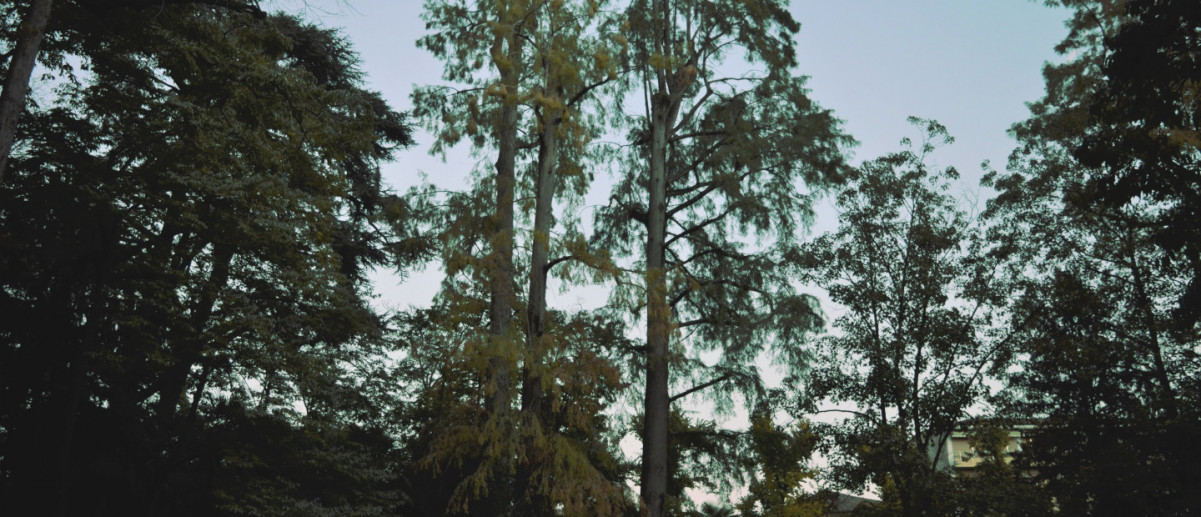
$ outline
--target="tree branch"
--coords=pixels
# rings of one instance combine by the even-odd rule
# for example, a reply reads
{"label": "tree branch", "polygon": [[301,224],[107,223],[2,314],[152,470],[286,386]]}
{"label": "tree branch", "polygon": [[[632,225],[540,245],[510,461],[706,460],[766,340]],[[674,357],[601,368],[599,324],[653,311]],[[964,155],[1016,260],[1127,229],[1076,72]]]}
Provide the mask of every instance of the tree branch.
{"label": "tree branch", "polygon": [[544,273],[548,273],[553,267],[561,263],[581,258],[579,255],[569,255],[567,256],[559,257],[548,261],[543,269]]}
{"label": "tree branch", "polygon": [[687,390],[669,398],[669,403],[673,403],[677,400],[725,381],[733,377],[733,374],[725,374],[716,378],[697,386],[695,386]]}

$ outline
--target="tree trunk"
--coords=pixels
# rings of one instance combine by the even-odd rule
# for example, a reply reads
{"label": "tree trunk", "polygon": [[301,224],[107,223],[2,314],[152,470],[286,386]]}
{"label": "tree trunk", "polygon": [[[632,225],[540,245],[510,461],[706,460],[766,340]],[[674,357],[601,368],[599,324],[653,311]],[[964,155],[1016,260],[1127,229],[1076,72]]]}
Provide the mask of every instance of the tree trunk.
{"label": "tree trunk", "polygon": [[554,196],[556,185],[555,167],[558,150],[557,128],[561,110],[544,108],[546,112],[542,121],[536,183],[535,215],[528,291],[525,365],[523,369],[522,408],[523,444],[526,460],[517,468],[516,489],[519,516],[550,515],[552,511],[546,498],[535,493],[533,476],[546,458],[545,451],[537,450],[534,437],[542,431],[543,393],[541,383],[546,351],[542,341],[546,328],[545,318],[547,283],[547,271]]}
{"label": "tree trunk", "polygon": [[[522,57],[522,40],[517,34],[520,17],[512,14],[524,12],[524,2],[517,1],[498,15],[502,25],[510,25],[509,33],[498,36],[493,46],[493,56],[505,56],[504,62],[498,59],[494,63],[498,68],[504,95],[498,130],[498,155],[495,164],[495,207],[493,231],[491,236],[492,252],[489,322],[488,334],[490,355],[487,383],[491,391],[487,396],[486,407],[496,435],[488,438],[508,443],[508,437],[513,431],[507,421],[512,393],[511,355],[506,350],[512,346],[512,328],[514,293],[514,276],[513,253],[515,167],[517,148],[518,114],[518,90]],[[501,447],[494,471],[490,473],[490,490],[484,505],[487,516],[503,514],[511,499],[512,458],[507,447]]]}
{"label": "tree trunk", "polygon": [[201,334],[209,324],[220,290],[224,288],[228,282],[232,260],[234,256],[232,247],[225,245],[215,245],[213,253],[213,264],[208,283],[203,287],[195,304],[192,308],[190,326],[194,335],[184,337],[181,342],[177,343],[175,362],[168,368],[163,377],[156,410],[156,416],[165,428],[169,428],[171,420],[175,418],[181,398],[186,394],[187,381],[192,368],[200,358],[204,345]]}
{"label": "tree trunk", "polygon": [[1159,337],[1158,324],[1152,309],[1152,304],[1146,289],[1146,285],[1132,245],[1129,254],[1129,265],[1135,290],[1136,304],[1149,334],[1149,340],[1148,347],[1152,353],[1155,377],[1160,389],[1156,398],[1160,399],[1160,409],[1165,412],[1164,416],[1170,420],[1174,420],[1178,415],[1176,396],[1166,369],[1162,353],[1162,349]]}
{"label": "tree trunk", "polygon": [[52,4],[52,0],[32,0],[29,11],[18,30],[16,44],[13,50],[2,92],[0,92],[0,184],[3,181],[14,141],[17,122],[23,110],[30,80],[37,56],[49,22]]}
{"label": "tree trunk", "polygon": [[665,515],[665,501],[668,478],[669,365],[668,360],[668,339],[670,312],[666,299],[666,278],[664,266],[664,256],[666,221],[666,167],[667,133],[670,122],[670,100],[662,87],[653,101],[651,128],[652,133],[648,217],[648,237],[646,250],[647,328],[646,368],[647,372],[644,406],[643,452],[641,480],[642,516],[661,517]]}

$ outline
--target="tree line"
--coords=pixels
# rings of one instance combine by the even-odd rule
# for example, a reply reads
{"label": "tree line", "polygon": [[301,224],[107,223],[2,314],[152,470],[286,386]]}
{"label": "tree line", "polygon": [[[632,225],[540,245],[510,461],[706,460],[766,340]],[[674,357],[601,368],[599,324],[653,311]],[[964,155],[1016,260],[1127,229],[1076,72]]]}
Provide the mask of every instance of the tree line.
{"label": "tree line", "polygon": [[[857,515],[1190,515],[1198,509],[1200,431],[1201,145],[1197,117],[1201,14],[1185,0],[1057,0],[1073,12],[1060,63],[1045,66],[1047,93],[1011,131],[1018,144],[1003,172],[987,166],[983,184],[997,195],[974,207],[953,194],[959,172],[931,166],[931,155],[955,140],[938,121],[913,118],[914,132],[895,152],[853,166],[841,120],[810,98],[793,43],[800,26],[782,0],[426,0],[419,45],[442,61],[444,83],[414,89],[412,112],[400,113],[367,87],[351,42],[337,32],[247,1],[34,0],[3,3],[4,83],[0,108],[0,505],[30,515],[824,515],[840,492],[876,492],[882,501],[857,507]],[[445,193],[426,183],[397,193],[382,182],[379,165],[411,149],[418,127],[434,135],[433,154],[466,145],[479,159],[470,189]],[[371,307],[370,270],[410,272],[430,263],[445,274],[432,306],[384,312]],[[603,286],[609,301],[596,310],[554,310],[546,300],[555,287]],[[971,476],[949,471],[942,446],[956,430],[968,432],[983,461]],[[822,195],[838,206],[839,228],[816,238],[803,237]],[[1020,453],[1008,458],[1003,434],[1018,421],[1035,427]],[[846,311],[829,321],[814,294],[820,290]],[[587,192],[609,186],[604,207],[585,206]],[[629,460],[619,444],[633,435],[642,453]],[[697,492],[715,494],[726,506],[692,500]]]}

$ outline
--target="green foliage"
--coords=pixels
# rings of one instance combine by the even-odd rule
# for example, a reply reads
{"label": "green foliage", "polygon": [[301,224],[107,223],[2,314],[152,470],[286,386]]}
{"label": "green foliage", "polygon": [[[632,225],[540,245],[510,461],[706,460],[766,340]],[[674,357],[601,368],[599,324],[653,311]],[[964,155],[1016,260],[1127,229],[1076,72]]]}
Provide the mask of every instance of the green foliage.
{"label": "green foliage", "polygon": [[[1090,171],[1089,187],[1095,192],[1081,202],[1120,208],[1149,202],[1160,206],[1151,220],[1154,240],[1174,259],[1188,265],[1193,273],[1188,289],[1180,296],[1177,317],[1182,325],[1192,325],[1201,319],[1201,232],[1195,220],[1201,206],[1196,197],[1201,190],[1193,180],[1201,169],[1201,118],[1196,107],[1201,96],[1201,60],[1194,51],[1201,43],[1197,30],[1201,25],[1201,15],[1192,3],[1180,0],[1164,1],[1132,0],[1122,3],[1122,11],[1104,13],[1117,23],[1104,30],[1104,40],[1081,51],[1103,55],[1104,62],[1097,69],[1081,70],[1081,74],[1096,72],[1098,79],[1096,93],[1080,100],[1089,113],[1076,133],[1082,137],[1071,153]],[[1096,21],[1078,30],[1095,30]]]}
{"label": "green foliage", "polygon": [[[626,504],[623,487],[612,476],[611,442],[593,433],[594,422],[584,416],[602,409],[597,398],[579,396],[575,381],[594,380],[600,390],[619,383],[609,358],[597,353],[611,344],[593,343],[592,351],[568,353],[602,335],[580,330],[597,324],[553,322],[545,307],[548,274],[572,283],[600,279],[614,271],[605,254],[590,247],[574,214],[591,181],[592,140],[603,132],[604,107],[598,100],[615,76],[620,52],[611,45],[612,24],[599,1],[507,2],[427,1],[424,17],[431,32],[418,42],[444,61],[444,78],[455,86],[426,86],[414,92],[415,114],[440,137],[431,152],[438,153],[464,140],[479,154],[495,147],[497,159],[474,191],[449,195],[442,234],[446,278],[438,304],[453,316],[435,319],[467,334],[460,352],[446,357],[460,371],[482,381],[481,388],[491,398],[481,407],[467,397],[458,409],[444,408],[447,415],[472,414],[472,418],[448,418],[458,433],[444,433],[445,440],[430,442],[427,465],[469,455],[480,460],[474,471],[462,480],[454,505],[460,510],[479,498],[492,514],[509,510],[541,514],[558,507],[572,514],[610,514]],[[530,287],[523,298],[515,287],[525,275]],[[512,387],[520,371],[520,391]]]}
{"label": "green foliage", "polygon": [[1008,363],[1004,340],[990,324],[1006,287],[997,274],[997,266],[985,256],[979,229],[948,192],[958,175],[953,169],[929,170],[925,156],[953,140],[937,122],[912,119],[925,132],[921,145],[862,164],[857,184],[839,194],[840,228],[801,247],[794,264],[806,278],[827,290],[832,300],[848,308],[834,323],[839,333],[826,336],[817,345],[815,366],[809,373],[806,395],[813,404],[851,404],[854,409],[843,423],[819,427],[827,451],[836,452],[829,475],[840,489],[862,491],[868,482],[890,487],[907,516],[936,509],[949,476],[937,466],[947,459],[937,454],[959,420],[988,393],[984,380],[1001,372]]}
{"label": "green foliage", "polygon": [[[372,387],[355,370],[381,354],[381,322],[366,305],[363,269],[382,261],[390,236],[373,228],[389,203],[380,186],[376,163],[410,140],[403,118],[359,85],[353,56],[339,37],[296,20],[188,4],[104,11],[66,1],[58,8],[48,56],[63,58],[52,98],[25,117],[10,176],[1,189],[0,304],[9,315],[1,334],[3,498],[17,508],[50,502],[49,513],[78,513],[86,503],[103,515],[159,514],[378,512],[396,503],[383,457],[388,444],[371,430],[378,408],[360,395]],[[331,491],[321,500],[305,488],[326,483]],[[296,449],[319,446],[324,453]]]}
{"label": "green foliage", "polygon": [[787,517],[817,517],[825,514],[827,503],[823,498],[807,492],[804,484],[814,478],[816,473],[806,468],[814,452],[818,441],[806,422],[799,423],[789,429],[774,424],[768,414],[753,415],[749,433],[757,470],[747,489],[748,493],[739,504],[742,516]]}
{"label": "green foliage", "polygon": [[[668,466],[671,476],[667,484],[667,498],[665,506],[669,514],[682,514],[694,507],[694,502],[688,497],[687,490],[702,490],[712,493],[727,493],[743,479],[746,471],[752,469],[746,456],[746,434],[721,428],[714,421],[692,418],[677,409],[670,416],[669,424],[670,438],[668,454]],[[644,429],[639,422],[634,422],[638,429]]]}
{"label": "green foliage", "polygon": [[[626,387],[613,363],[621,348],[629,346],[619,322],[599,315],[553,313],[548,330],[543,383],[549,399],[538,439],[546,441],[533,449],[547,455],[533,477],[540,487],[570,515],[584,515],[626,506],[625,494],[619,484],[631,468],[620,459],[612,419],[603,412]],[[468,337],[474,332],[468,322],[455,327],[439,320],[451,314],[438,306],[403,316],[397,322],[407,355],[400,363],[399,379],[413,390],[396,416],[403,438],[407,468],[406,477],[413,482],[413,507],[427,515],[462,512],[477,515],[490,512],[477,499],[485,495],[462,498],[466,485],[486,457],[479,444],[488,443],[485,408],[486,380],[483,370],[460,358],[475,353]]]}
{"label": "green foliage", "polygon": [[[1012,462],[1014,452],[1011,447],[1011,434],[1016,429],[1013,421],[991,419],[977,421],[961,426],[968,434],[970,446],[979,462],[969,471],[958,474],[948,495],[958,515],[983,517],[992,516],[1043,515],[1053,508],[1052,499],[1045,490],[1030,481],[1030,471],[1025,471]],[[1018,449],[1029,444],[1029,434],[1023,434],[1018,443]]]}
{"label": "green foliage", "polygon": [[[631,261],[632,276],[620,280],[610,299],[615,310],[638,317],[646,310],[648,345],[639,361],[648,373],[644,437],[656,459],[644,457],[657,479],[653,485],[643,479],[644,500],[659,499],[661,477],[676,479],[669,466],[660,464],[669,439],[652,433],[668,433],[670,406],[697,392],[717,404],[718,411],[732,410],[736,393],[745,395],[749,405],[766,395],[753,363],[771,344],[777,359],[793,373],[807,363],[799,345],[821,322],[815,299],[796,292],[783,272],[781,255],[811,216],[810,195],[840,181],[845,171],[841,150],[852,142],[839,130],[839,121],[809,98],[802,77],[794,76],[796,61],[792,35],[800,28],[781,1],[655,1],[632,1],[627,11],[630,73],[623,80],[643,92],[644,114],[626,119],[631,146],[618,158],[624,170],[606,208],[596,214],[597,245]],[[734,78],[721,75],[725,58],[744,59],[761,70]],[[702,369],[699,353],[718,352],[718,365]],[[652,515],[659,515],[656,502],[650,501]],[[668,387],[680,389],[679,395],[669,395]]]}
{"label": "green foliage", "polygon": [[1201,477],[1193,446],[1199,430],[1196,379],[1201,367],[1196,358],[1196,237],[1194,187],[1180,179],[1194,175],[1197,168],[1195,101],[1196,58],[1184,49],[1196,47],[1196,10],[1182,2],[1124,2],[1066,2],[1077,11],[1070,23],[1071,34],[1056,50],[1074,53],[1065,63],[1046,67],[1047,96],[1032,106],[1032,118],[1013,127],[1021,145],[1011,159],[1011,174],[993,178],[1001,193],[988,209],[998,222],[994,240],[1003,241],[1021,290],[1011,311],[1022,329],[1014,345],[1026,364],[1011,375],[1010,409],[1016,414],[1043,420],[1017,464],[1035,473],[1033,482],[1053,498],[1060,511],[1078,515],[1188,515],[1199,507],[1191,489]]}

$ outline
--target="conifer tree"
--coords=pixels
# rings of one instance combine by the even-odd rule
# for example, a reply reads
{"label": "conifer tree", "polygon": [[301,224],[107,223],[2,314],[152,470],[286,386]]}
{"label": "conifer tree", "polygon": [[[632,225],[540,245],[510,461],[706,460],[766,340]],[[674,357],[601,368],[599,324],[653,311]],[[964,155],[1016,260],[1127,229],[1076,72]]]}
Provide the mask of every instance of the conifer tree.
{"label": "conifer tree", "polygon": [[[121,9],[100,13],[63,1],[53,42],[62,62],[87,67],[87,75],[56,68],[62,85],[19,126],[23,150],[12,157],[9,179],[1,186],[0,304],[9,315],[0,331],[0,462],[0,492],[8,510],[32,514],[162,514],[382,512],[396,502],[384,460],[391,446],[369,419],[375,408],[354,394],[362,381],[349,370],[381,352],[381,322],[366,305],[362,269],[379,260],[390,237],[374,228],[393,201],[380,189],[377,163],[410,138],[402,117],[359,83],[353,53],[337,35],[286,17],[262,17],[199,5]],[[311,498],[313,486],[323,487],[324,499]]]}
{"label": "conifer tree", "polygon": [[[604,128],[598,124],[604,117],[597,90],[615,82],[618,49],[612,49],[613,43],[606,33],[613,25],[599,15],[604,3],[593,1],[576,3],[552,2],[544,4],[534,38],[533,77],[542,83],[531,88],[530,101],[535,117],[530,133],[535,135],[538,153],[531,169],[532,202],[533,224],[528,237],[529,255],[521,402],[522,460],[518,462],[515,492],[517,511],[524,515],[552,515],[556,506],[570,512],[604,515],[615,513],[625,502],[621,487],[601,478],[577,444],[567,441],[559,429],[555,428],[545,405],[561,402],[545,400],[546,375],[551,372],[553,355],[565,348],[567,343],[556,343],[556,333],[548,332],[547,295],[548,277],[553,267],[581,266],[599,273],[612,269],[602,255],[588,249],[571,215],[552,216],[556,206],[571,206],[589,187],[592,141]],[[566,223],[564,238],[555,239],[555,225]],[[575,362],[581,367],[590,368],[586,362]],[[550,257],[553,248],[562,255]],[[597,373],[579,372],[586,377]]]}
{"label": "conifer tree", "polygon": [[[431,32],[418,42],[444,61],[444,79],[467,84],[472,88],[460,95],[449,95],[447,88],[428,87],[414,92],[415,111],[439,137],[432,152],[437,152],[467,136],[478,149],[490,142],[497,150],[492,174],[484,183],[492,186],[490,210],[481,202],[466,198],[455,212],[462,216],[470,214],[489,214],[463,225],[469,217],[460,217],[448,230],[457,237],[445,255],[451,310],[468,314],[475,313],[471,294],[455,290],[455,277],[468,263],[476,268],[468,273],[488,287],[487,333],[481,337],[479,358],[486,363],[485,412],[476,426],[485,445],[479,468],[462,484],[457,497],[465,509],[467,500],[484,497],[491,514],[500,514],[510,501],[516,434],[516,424],[510,412],[513,396],[513,377],[518,364],[520,338],[513,320],[516,301],[514,259],[514,197],[516,185],[520,121],[519,107],[528,61],[525,43],[536,22],[531,0],[508,0],[496,2],[426,1],[424,17]],[[487,257],[472,257],[474,244],[481,239],[486,243]],[[480,79],[477,72],[482,68],[495,68],[495,74]],[[463,447],[449,438],[445,447]],[[476,233],[479,227],[486,228],[484,236]]]}
{"label": "conifer tree", "polygon": [[[624,285],[615,298],[645,310],[646,344],[639,362],[647,372],[643,405],[641,502],[644,514],[659,517],[668,509],[670,418],[672,402],[724,383],[753,391],[758,377],[748,368],[767,340],[775,341],[788,359],[801,359],[796,344],[820,319],[811,298],[795,295],[775,265],[780,248],[788,246],[810,210],[807,194],[839,180],[842,173],[841,149],[850,140],[838,130],[838,121],[808,98],[802,77],[794,77],[796,60],[791,37],[800,28],[781,1],[711,1],[636,0],[627,9],[631,55],[628,81],[641,91],[644,113],[631,119],[631,151],[609,207],[598,216],[601,246],[638,259],[641,286]],[[685,345],[724,352],[714,375],[672,396],[672,366],[680,363]],[[721,61],[731,54],[740,54],[758,70],[738,78],[721,75]],[[741,238],[761,240],[747,245]]]}
{"label": "conifer tree", "polygon": [[[39,58],[57,65],[52,58],[47,60],[42,52],[43,42],[48,33],[54,7],[54,0],[31,0],[27,9],[18,16],[4,12],[5,19],[19,19],[20,23],[14,25],[13,50],[4,57],[8,60],[0,96],[0,184],[4,180],[16,134],[17,124],[24,110],[32,72]],[[164,8],[169,4],[201,4],[264,15],[254,3],[241,0],[174,0],[150,4],[143,0],[122,0],[104,5],[104,9],[133,9],[154,5]],[[85,2],[60,1],[57,11],[65,12],[68,19],[82,11],[87,11],[89,7]],[[15,1],[7,9],[20,8]],[[62,56],[56,50],[55,57]]]}
{"label": "conifer tree", "polygon": [[[574,425],[587,425],[583,419],[557,428],[548,425],[562,400],[546,400],[545,392],[555,365],[589,367],[587,362],[562,361],[569,344],[557,342],[559,333],[549,327],[546,303],[549,273],[553,267],[605,269],[604,258],[588,249],[573,215],[554,217],[555,207],[572,206],[588,187],[592,173],[586,170],[592,150],[588,143],[600,133],[597,94],[616,77],[617,56],[601,9],[603,2],[532,1],[488,3],[428,2],[426,16],[434,32],[421,42],[447,61],[445,79],[467,84],[469,88],[456,91],[443,87],[426,87],[415,94],[419,112],[441,136],[435,150],[467,137],[478,151],[495,146],[498,160],[490,182],[498,187],[494,212],[489,252],[481,258],[473,247],[482,237],[477,234],[480,193],[454,194],[445,233],[453,244],[447,248],[447,280],[442,297],[449,311],[471,315],[481,281],[492,284],[489,346],[471,346],[471,355],[489,360],[486,388],[491,398],[486,422],[459,427],[466,433],[431,445],[436,456],[455,457],[454,448],[474,455],[469,439],[477,427],[490,445],[476,473],[468,476],[457,499],[462,503],[489,493],[487,504],[499,512],[513,504],[523,514],[545,514],[557,506],[587,513],[611,514],[624,502],[619,485],[601,477],[579,445],[564,440]],[[512,290],[523,270],[528,282],[524,300]],[[532,226],[527,233],[517,224],[532,211]],[[479,37],[479,27],[491,26],[494,41]],[[477,74],[487,62],[498,71],[496,76]],[[511,387],[519,370],[521,385],[519,400]],[[513,256],[514,246],[522,244],[530,256]],[[514,213],[514,194],[524,199],[519,212]],[[496,326],[500,318],[512,318],[504,331]],[[517,399],[522,407],[517,415],[507,415]],[[556,224],[564,227],[563,237],[556,237]]]}

